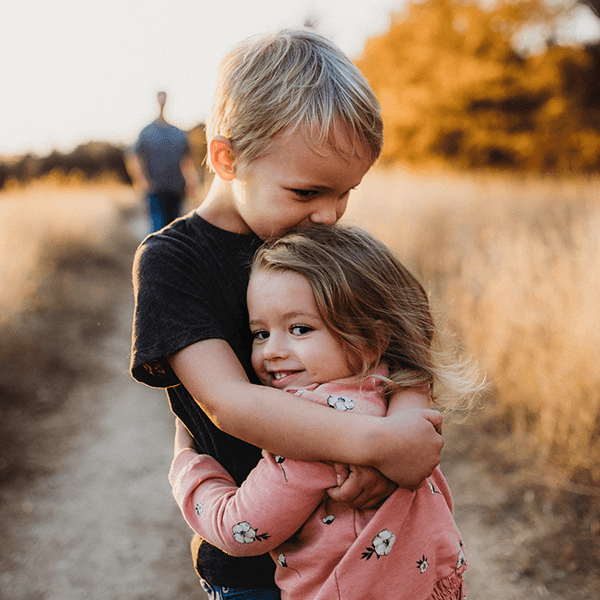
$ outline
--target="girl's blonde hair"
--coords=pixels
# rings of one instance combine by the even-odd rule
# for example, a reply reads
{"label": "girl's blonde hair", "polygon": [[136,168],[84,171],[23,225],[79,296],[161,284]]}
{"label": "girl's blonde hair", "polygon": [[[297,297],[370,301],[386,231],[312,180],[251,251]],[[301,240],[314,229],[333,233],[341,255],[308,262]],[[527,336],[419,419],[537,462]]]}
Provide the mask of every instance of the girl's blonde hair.
{"label": "girl's blonde hair", "polygon": [[388,394],[400,387],[429,386],[432,399],[446,411],[470,408],[477,394],[485,389],[484,379],[474,361],[459,358],[451,345],[444,345],[440,331],[435,327],[427,293],[419,282],[385,245],[360,227],[339,225],[332,226],[314,225],[300,231],[290,233],[260,249],[254,258],[253,270],[295,272],[306,278],[310,285],[321,317],[328,328],[345,344],[349,351],[361,359],[361,367],[357,376],[362,380],[382,363],[388,367],[389,374],[385,381]]}
{"label": "girl's blonde hair", "polygon": [[336,122],[340,120],[346,125],[356,147],[361,144],[369,148],[374,162],[380,154],[383,141],[383,124],[380,113],[380,105],[364,77],[348,56],[329,40],[311,31],[289,29],[277,33],[254,36],[243,41],[231,50],[221,61],[212,108],[207,120],[206,131],[208,144],[217,134],[230,139],[235,151],[236,166],[243,167],[266,152],[273,138],[287,128],[302,127],[309,143],[314,145],[326,142],[336,149],[334,130]]}

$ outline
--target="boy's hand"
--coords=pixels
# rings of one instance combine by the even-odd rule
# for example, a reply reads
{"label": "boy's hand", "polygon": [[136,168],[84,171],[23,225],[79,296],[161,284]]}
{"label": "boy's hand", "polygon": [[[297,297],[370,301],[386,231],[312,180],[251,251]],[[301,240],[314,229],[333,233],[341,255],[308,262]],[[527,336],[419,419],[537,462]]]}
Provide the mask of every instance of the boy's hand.
{"label": "boy's hand", "polygon": [[381,437],[376,441],[378,449],[377,455],[382,457],[374,466],[382,473],[401,487],[412,489],[417,489],[439,464],[441,459],[441,453],[444,443],[441,433],[442,417],[438,412],[433,410],[409,409],[392,414],[383,419],[384,424],[381,430]]}
{"label": "boy's hand", "polygon": [[349,466],[339,463],[334,463],[339,486],[327,490],[330,497],[334,500],[342,502],[352,508],[364,510],[377,507],[390,496],[398,486],[393,482],[384,477],[380,472],[373,468],[354,465]]}
{"label": "boy's hand", "polygon": [[195,445],[194,440],[183,423],[180,419],[176,418],[175,421],[176,430],[174,446],[174,455],[176,456],[183,450],[189,448],[195,451]]}

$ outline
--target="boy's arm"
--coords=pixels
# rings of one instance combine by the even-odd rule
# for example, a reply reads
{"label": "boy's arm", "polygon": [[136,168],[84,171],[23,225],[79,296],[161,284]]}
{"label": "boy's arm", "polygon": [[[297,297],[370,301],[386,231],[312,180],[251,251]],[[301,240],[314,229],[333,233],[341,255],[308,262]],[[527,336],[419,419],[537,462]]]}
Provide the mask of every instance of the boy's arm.
{"label": "boy's arm", "polygon": [[438,412],[429,410],[405,410],[387,417],[357,416],[345,412],[335,411],[300,399],[276,389],[250,384],[237,358],[227,343],[218,339],[209,339],[188,346],[169,358],[169,362],[179,379],[220,430],[275,454],[306,461],[333,461],[374,467],[390,479],[405,487],[412,487],[431,474],[440,461],[443,440],[435,428],[442,420]]}
{"label": "boy's arm", "polygon": [[[327,491],[330,497],[345,503],[352,507],[363,509],[374,508],[380,505],[395,490],[397,486],[375,469],[359,465],[349,465],[345,471],[343,465],[336,464],[336,471],[340,478],[345,480],[340,485]],[[388,405],[387,415],[392,415],[405,410],[429,408],[429,388],[424,386],[419,388],[410,388],[401,389],[394,393],[390,399]],[[411,477],[409,472],[402,476],[403,482],[400,486],[412,489],[417,489],[423,481]],[[441,421],[437,429],[441,434]]]}
{"label": "boy's arm", "polygon": [[174,458],[169,474],[174,496],[186,520],[192,529],[211,544],[234,556],[253,556],[263,554],[277,547],[295,533],[310,516],[325,496],[325,489],[335,484],[335,474],[330,466],[320,462],[311,463],[292,461],[266,454],[239,488],[229,474],[213,457],[197,454],[192,448],[193,441],[182,423],[178,419]]}

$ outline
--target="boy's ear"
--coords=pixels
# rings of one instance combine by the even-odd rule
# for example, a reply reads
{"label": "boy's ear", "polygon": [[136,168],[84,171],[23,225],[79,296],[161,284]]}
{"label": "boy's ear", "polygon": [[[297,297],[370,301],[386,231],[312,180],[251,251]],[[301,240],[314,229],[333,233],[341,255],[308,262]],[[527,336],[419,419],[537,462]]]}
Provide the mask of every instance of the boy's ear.
{"label": "boy's ear", "polygon": [[222,179],[226,181],[231,181],[235,178],[234,165],[235,156],[231,143],[228,139],[221,136],[217,136],[211,140],[209,146],[210,158],[211,164],[217,175]]}

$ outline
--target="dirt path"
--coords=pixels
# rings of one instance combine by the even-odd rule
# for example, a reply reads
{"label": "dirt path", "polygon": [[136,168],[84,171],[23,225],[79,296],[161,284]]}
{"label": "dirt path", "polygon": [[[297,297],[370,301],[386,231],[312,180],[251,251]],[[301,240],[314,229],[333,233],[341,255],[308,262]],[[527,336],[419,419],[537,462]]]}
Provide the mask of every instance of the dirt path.
{"label": "dirt path", "polygon": [[[172,454],[173,420],[162,392],[135,383],[127,373],[132,305],[127,264],[143,225],[142,216],[136,212],[131,221],[121,253],[124,258],[117,270],[95,282],[113,286],[105,296],[110,306],[110,332],[82,351],[83,361],[94,355],[95,375],[76,376],[60,409],[45,413],[36,421],[47,439],[37,456],[31,447],[38,468],[27,477],[15,480],[14,486],[3,485],[0,532],[4,538],[0,584],[0,597],[4,600],[68,600],[199,599],[204,597],[192,568],[188,544],[191,535],[171,497],[166,475]],[[500,600],[555,598],[543,585],[518,579],[514,559],[519,527],[508,521],[491,525],[489,515],[505,501],[505,491],[490,479],[484,463],[466,462],[461,454],[451,452],[452,441],[448,441],[444,469],[455,496],[457,521],[466,541],[470,564],[468,572],[469,599]],[[459,443],[460,431],[452,434]],[[27,428],[21,434],[32,434]]]}
{"label": "dirt path", "polygon": [[172,500],[165,476],[171,456],[172,420],[161,392],[146,389],[130,381],[122,360],[128,353],[130,317],[129,303],[125,303],[120,309],[118,329],[99,349],[106,368],[106,381],[90,387],[86,386],[75,391],[72,402],[93,404],[91,417],[72,433],[70,453],[61,463],[60,470],[31,489],[22,504],[26,543],[23,554],[17,558],[18,571],[2,576],[3,599],[35,597],[47,600],[74,600],[84,598],[136,598],[153,599],[198,598],[198,588],[186,542],[189,535]]}
{"label": "dirt path", "polygon": [[[189,548],[190,532],[172,498],[166,476],[172,455],[173,421],[162,390],[153,390],[134,382],[127,373],[133,305],[128,273],[121,266],[115,277],[104,277],[101,282],[113,282],[107,298],[112,304],[111,314],[107,319],[111,333],[81,350],[82,356],[94,355],[96,376],[81,375],[73,378],[76,383],[59,409],[45,414],[38,430],[45,432],[44,452],[28,462],[36,464],[34,471],[24,482],[18,478],[13,490],[3,488],[0,532],[4,538],[0,579],[0,597],[4,600],[22,600],[32,598],[47,600],[199,599],[204,597],[193,568]],[[142,216],[137,214],[133,222],[136,232],[143,228]],[[136,244],[127,239],[122,250],[131,254]]]}

